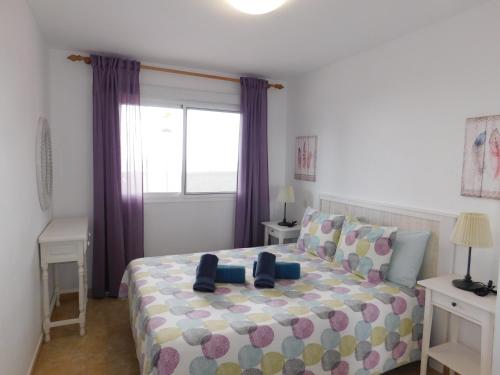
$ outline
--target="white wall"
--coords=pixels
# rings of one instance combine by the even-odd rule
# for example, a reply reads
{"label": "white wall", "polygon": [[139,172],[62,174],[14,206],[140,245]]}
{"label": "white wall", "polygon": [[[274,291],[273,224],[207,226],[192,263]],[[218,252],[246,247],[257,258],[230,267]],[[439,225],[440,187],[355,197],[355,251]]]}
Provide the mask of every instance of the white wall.
{"label": "white wall", "polygon": [[[92,219],[92,123],[91,68],[85,64],[69,62],[66,58],[71,52],[52,49],[49,53],[50,83],[50,115],[53,128],[55,175],[54,197],[54,216],[85,215]],[[233,247],[234,200],[205,200],[201,199],[194,202],[145,202],[145,255],[149,256],[229,248]],[[166,100],[176,99],[212,103],[239,104],[239,86],[230,83],[178,76],[155,72],[141,71],[141,95],[144,101],[151,97],[164,96]],[[281,91],[269,90],[269,160],[271,201],[271,216],[277,220],[281,214],[281,208],[273,198],[285,180],[286,136],[286,97],[287,93],[286,89]],[[62,273],[63,287],[71,289],[76,286],[75,271],[72,266],[66,266]]]}
{"label": "white wall", "polygon": [[37,243],[37,238],[49,219],[49,213],[44,214],[39,207],[36,184],[35,157],[35,142],[39,115],[47,116],[48,108],[46,79],[47,71],[47,59],[45,46],[31,13],[25,1],[13,0],[5,0],[0,3],[0,127],[1,131],[0,144],[0,173],[2,180],[0,187],[0,242],[0,274],[2,278],[0,285],[0,331],[0,373],[16,375],[26,374],[41,336],[41,305],[39,257]]}
{"label": "white wall", "polygon": [[[452,212],[469,210],[489,213],[496,243],[494,250],[474,250],[471,271],[473,278],[481,281],[498,280],[498,265],[500,245],[500,201],[462,197],[460,193],[465,126],[465,118],[500,113],[500,1],[493,1],[443,22],[311,73],[289,82],[289,118],[287,177],[296,187],[299,202],[294,207],[296,217],[300,217],[306,204],[318,205],[318,193],[330,193],[342,196]],[[301,182],[293,180],[294,140],[298,135],[319,135],[317,183]],[[455,270],[462,275],[466,272],[466,252],[459,252]],[[463,339],[472,345],[477,345],[478,335],[466,328]]]}

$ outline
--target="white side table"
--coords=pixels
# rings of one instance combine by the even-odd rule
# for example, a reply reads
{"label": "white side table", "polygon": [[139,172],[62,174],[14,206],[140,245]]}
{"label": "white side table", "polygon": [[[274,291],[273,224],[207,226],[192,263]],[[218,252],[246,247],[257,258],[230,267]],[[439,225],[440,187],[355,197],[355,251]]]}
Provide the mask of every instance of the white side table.
{"label": "white side table", "polygon": [[278,226],[278,222],[262,222],[265,228],[264,244],[267,245],[269,244],[269,236],[272,236],[278,239],[278,244],[283,244],[286,239],[297,239],[300,234],[300,226],[296,225],[293,227]]}
{"label": "white side table", "polygon": [[[39,237],[40,251],[40,260],[42,272],[43,292],[43,329],[46,342],[50,341],[50,328],[65,325],[76,324],[80,324],[80,335],[85,335],[85,319],[87,299],[87,279],[86,252],[89,244],[88,221],[86,217],[80,217],[76,218],[64,218],[52,220]],[[49,264],[67,263],[68,262],[77,262],[78,266],[79,286],[79,315],[77,318],[54,321],[50,321],[50,308],[48,280],[48,268]],[[55,292],[56,306],[60,306],[60,291],[58,283],[57,270],[55,265],[54,269],[55,275]]]}
{"label": "white side table", "polygon": [[[458,275],[448,275],[419,281],[418,284],[426,288],[424,324],[422,344],[421,375],[427,375],[428,358],[431,357],[450,369],[451,374],[456,372],[462,375],[474,374],[491,375],[496,300],[496,296],[492,295],[485,297],[480,297],[471,292],[461,290],[452,286],[452,280],[462,278]],[[442,309],[448,312],[451,320],[448,335],[449,342],[430,347],[430,339],[434,307]],[[480,353],[474,351],[458,342],[459,326],[459,319],[464,319],[479,325],[481,332],[481,348]]]}

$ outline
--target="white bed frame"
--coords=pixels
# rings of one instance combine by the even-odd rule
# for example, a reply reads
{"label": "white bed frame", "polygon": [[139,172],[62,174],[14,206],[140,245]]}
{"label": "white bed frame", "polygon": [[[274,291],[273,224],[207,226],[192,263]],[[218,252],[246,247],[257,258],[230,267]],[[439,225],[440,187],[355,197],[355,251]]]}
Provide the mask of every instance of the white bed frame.
{"label": "white bed frame", "polygon": [[[450,213],[425,209],[406,207],[385,203],[381,203],[341,197],[321,193],[319,197],[319,209],[324,212],[348,215],[356,217],[363,221],[378,225],[395,226],[400,229],[412,231],[427,230],[432,233],[431,239],[427,248],[419,279],[423,279],[445,274],[454,273],[455,255],[455,245],[449,240],[458,215]],[[433,322],[431,342],[436,343],[444,342],[447,337],[449,321],[447,312],[437,310]],[[436,362],[432,361],[431,366],[442,372],[442,366]]]}
{"label": "white bed frame", "polygon": [[319,198],[319,209],[324,212],[342,214],[356,217],[369,223],[388,226],[395,226],[400,229],[413,231],[426,230],[432,233],[431,239],[428,246],[420,274],[420,278],[423,279],[449,273],[453,273],[455,260],[455,245],[451,243],[449,239],[457,218],[456,214],[430,210],[405,207],[384,203],[378,203],[339,197],[331,195],[323,194]]}

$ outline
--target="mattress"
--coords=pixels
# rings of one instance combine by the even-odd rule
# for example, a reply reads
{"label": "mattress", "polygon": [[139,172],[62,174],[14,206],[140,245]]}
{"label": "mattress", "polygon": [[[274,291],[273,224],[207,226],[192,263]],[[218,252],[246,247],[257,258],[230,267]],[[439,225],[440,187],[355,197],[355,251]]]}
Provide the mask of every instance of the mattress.
{"label": "mattress", "polygon": [[[218,284],[215,293],[199,293],[192,290],[196,270],[201,253],[137,259],[130,263],[124,275],[120,290],[120,296],[129,300],[131,324],[142,374],[153,375],[189,374],[194,375],[327,374],[340,375],[351,374],[360,375],[381,373],[410,362],[420,359],[424,309],[424,289],[410,289],[387,282],[373,285],[330,262],[298,250],[295,245],[276,245],[266,247],[226,250],[209,252],[218,256],[220,264],[245,265],[247,270],[247,285]],[[302,276],[301,280],[278,280],[274,289],[257,289],[253,287],[252,264],[262,250],[274,253],[279,261],[301,262]]]}

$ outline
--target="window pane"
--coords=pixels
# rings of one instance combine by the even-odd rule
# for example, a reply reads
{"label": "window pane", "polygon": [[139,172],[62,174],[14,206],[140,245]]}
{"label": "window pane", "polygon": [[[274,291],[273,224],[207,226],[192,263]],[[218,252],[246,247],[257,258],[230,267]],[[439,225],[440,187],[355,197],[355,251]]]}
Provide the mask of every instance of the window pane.
{"label": "window pane", "polygon": [[143,136],[143,148],[144,192],[157,192],[180,193],[182,185],[183,131],[183,110],[180,108],[156,107],[143,106],[141,109],[141,116]]}
{"label": "window pane", "polygon": [[187,114],[186,164],[186,193],[211,193],[236,192],[240,129],[240,113],[192,109],[188,109]]}

